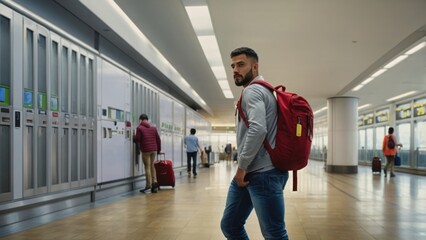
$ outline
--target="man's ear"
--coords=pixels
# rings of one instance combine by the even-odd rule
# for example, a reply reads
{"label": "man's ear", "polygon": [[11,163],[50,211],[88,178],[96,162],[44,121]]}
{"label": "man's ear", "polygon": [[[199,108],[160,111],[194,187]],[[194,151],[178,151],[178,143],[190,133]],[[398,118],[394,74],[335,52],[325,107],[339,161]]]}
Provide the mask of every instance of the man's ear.
{"label": "man's ear", "polygon": [[254,63],[253,65],[253,69],[257,72],[258,72],[258,63]]}

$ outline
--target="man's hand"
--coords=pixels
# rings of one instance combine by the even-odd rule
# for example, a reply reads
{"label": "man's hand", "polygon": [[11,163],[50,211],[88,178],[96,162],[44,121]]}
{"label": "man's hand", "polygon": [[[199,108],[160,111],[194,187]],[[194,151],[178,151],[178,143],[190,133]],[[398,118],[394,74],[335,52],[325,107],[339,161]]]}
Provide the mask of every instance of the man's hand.
{"label": "man's hand", "polygon": [[241,187],[246,187],[249,183],[249,182],[244,180],[246,173],[246,171],[242,169],[238,168],[238,169],[234,177],[234,178],[236,181],[238,186]]}

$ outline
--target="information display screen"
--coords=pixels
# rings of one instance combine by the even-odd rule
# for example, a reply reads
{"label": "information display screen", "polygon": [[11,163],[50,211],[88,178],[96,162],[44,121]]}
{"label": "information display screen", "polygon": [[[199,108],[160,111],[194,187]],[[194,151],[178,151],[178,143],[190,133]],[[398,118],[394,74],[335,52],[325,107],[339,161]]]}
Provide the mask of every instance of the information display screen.
{"label": "information display screen", "polygon": [[411,110],[411,103],[409,103],[405,104],[397,105],[396,112],[396,120],[399,120],[411,118],[412,113]]}
{"label": "information display screen", "polygon": [[426,114],[426,98],[424,99],[420,99],[415,101],[414,104],[413,108],[414,116],[415,117],[425,116]]}
{"label": "information display screen", "polygon": [[376,111],[375,116],[375,122],[378,123],[384,123],[389,121],[389,109],[382,109],[384,110],[380,110]]}

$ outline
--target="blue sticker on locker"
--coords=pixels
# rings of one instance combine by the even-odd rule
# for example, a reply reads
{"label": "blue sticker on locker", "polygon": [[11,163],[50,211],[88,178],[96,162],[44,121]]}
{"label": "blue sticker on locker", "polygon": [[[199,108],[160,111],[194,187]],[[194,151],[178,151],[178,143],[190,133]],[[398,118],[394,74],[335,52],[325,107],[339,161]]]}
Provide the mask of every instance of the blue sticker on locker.
{"label": "blue sticker on locker", "polygon": [[2,87],[0,87],[0,102],[5,102],[6,96],[6,89]]}
{"label": "blue sticker on locker", "polygon": [[33,92],[28,90],[25,90],[24,93],[24,106],[30,108],[34,107],[33,106]]}

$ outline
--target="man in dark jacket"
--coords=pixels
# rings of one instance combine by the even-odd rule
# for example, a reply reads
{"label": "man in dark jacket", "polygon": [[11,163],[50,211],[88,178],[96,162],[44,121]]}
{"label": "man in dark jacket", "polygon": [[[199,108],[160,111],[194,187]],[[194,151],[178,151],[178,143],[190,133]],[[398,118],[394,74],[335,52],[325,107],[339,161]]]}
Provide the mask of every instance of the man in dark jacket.
{"label": "man in dark jacket", "polygon": [[156,158],[156,154],[161,152],[161,141],[157,130],[155,126],[151,125],[148,121],[148,116],[145,114],[141,114],[139,118],[140,124],[136,130],[136,134],[133,141],[139,143],[146,174],[146,187],[139,191],[144,193],[151,188],[151,192],[156,193],[158,190],[158,186],[156,174],[153,162]]}

